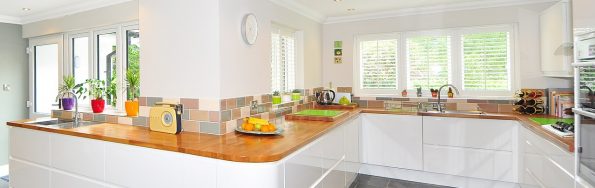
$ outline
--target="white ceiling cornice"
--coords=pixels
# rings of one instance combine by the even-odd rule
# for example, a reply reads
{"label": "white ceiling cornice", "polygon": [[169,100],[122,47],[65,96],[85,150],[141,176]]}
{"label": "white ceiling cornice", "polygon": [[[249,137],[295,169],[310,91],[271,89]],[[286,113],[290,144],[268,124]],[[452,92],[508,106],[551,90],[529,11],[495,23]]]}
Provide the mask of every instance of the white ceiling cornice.
{"label": "white ceiling cornice", "polygon": [[18,24],[21,24],[21,18],[10,16],[0,15],[0,23]]}
{"label": "white ceiling cornice", "polygon": [[559,1],[557,0],[498,0],[496,1],[482,1],[462,3],[454,4],[450,5],[434,6],[415,8],[402,9],[393,11],[386,11],[373,13],[345,16],[329,17],[325,20],[324,24],[329,24],[338,23],[359,21],[375,19],[390,18],[395,17],[415,15],[430,14],[448,12],[455,11],[497,7],[516,6],[530,4],[550,2]]}
{"label": "white ceiling cornice", "polygon": [[0,23],[25,24],[46,20],[50,19],[57,18],[82,12],[104,7],[131,1],[132,0],[102,0],[98,1],[89,1],[82,3],[75,4],[67,6],[64,6],[57,8],[45,11],[43,11],[20,17],[16,17],[6,16],[0,15]]}
{"label": "white ceiling cornice", "polygon": [[319,23],[324,23],[326,16],[318,12],[313,10],[310,8],[303,5],[299,3],[295,2],[295,0],[268,0],[272,2],[274,2],[273,3],[291,10],[299,14],[315,21]]}

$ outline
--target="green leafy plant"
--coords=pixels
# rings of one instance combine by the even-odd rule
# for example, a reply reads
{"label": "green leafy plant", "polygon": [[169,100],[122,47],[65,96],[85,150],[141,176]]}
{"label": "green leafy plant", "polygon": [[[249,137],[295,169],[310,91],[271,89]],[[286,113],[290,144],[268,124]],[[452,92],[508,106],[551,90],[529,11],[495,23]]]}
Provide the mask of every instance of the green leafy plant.
{"label": "green leafy plant", "polygon": [[128,99],[130,100],[134,100],[138,98],[139,96],[138,89],[139,91],[140,83],[140,77],[139,72],[131,69],[128,69],[126,75],[126,79],[128,86],[129,92]]}
{"label": "green leafy plant", "polygon": [[294,93],[300,93],[302,92],[298,89],[295,89],[291,92]]}
{"label": "green leafy plant", "polygon": [[[67,75],[63,77],[63,82],[59,87],[58,89],[59,93],[66,93],[72,91],[74,92],[76,89],[82,87],[83,84],[76,84],[75,81],[76,83],[74,76],[68,75]],[[69,95],[70,97],[70,94]]]}
{"label": "green leafy plant", "polygon": [[278,91],[274,91],[273,94],[273,96],[280,96],[280,92]]}
{"label": "green leafy plant", "polygon": [[105,95],[106,91],[105,86],[105,81],[96,79],[87,79],[85,83],[87,87],[79,87],[76,93],[80,95],[85,93],[88,94],[83,97],[84,100],[87,97],[97,100],[103,99]]}

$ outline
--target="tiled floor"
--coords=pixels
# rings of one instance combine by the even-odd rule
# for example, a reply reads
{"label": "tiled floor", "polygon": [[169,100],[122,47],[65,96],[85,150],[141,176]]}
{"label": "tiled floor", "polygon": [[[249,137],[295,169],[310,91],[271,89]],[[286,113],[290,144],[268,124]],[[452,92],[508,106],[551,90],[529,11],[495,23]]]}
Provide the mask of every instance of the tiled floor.
{"label": "tiled floor", "polygon": [[436,185],[416,182],[387,178],[383,177],[373,176],[363,174],[359,174],[356,180],[349,188],[452,188],[452,187]]}

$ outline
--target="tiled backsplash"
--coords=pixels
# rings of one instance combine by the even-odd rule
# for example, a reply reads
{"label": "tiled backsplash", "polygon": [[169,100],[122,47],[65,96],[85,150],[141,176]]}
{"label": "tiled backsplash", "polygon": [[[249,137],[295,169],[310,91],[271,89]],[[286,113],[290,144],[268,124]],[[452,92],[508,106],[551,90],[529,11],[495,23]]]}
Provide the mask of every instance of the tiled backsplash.
{"label": "tiled backsplash", "polygon": [[[158,102],[178,103],[184,105],[184,112],[182,116],[182,123],[183,131],[220,135],[233,132],[236,126],[241,124],[244,118],[249,117],[257,117],[269,120],[280,118],[287,114],[307,109],[313,108],[315,100],[314,93],[323,89],[319,88],[307,89],[301,91],[301,96],[302,100],[289,102],[276,105],[272,105],[272,95],[268,94],[224,99],[197,99],[187,98],[169,99],[158,97],[139,97],[139,117],[127,117],[120,114],[104,114],[82,113],[83,120],[141,126],[147,127],[150,108]],[[428,103],[437,102],[436,98],[407,98],[399,97],[395,98],[387,97],[354,97],[353,102],[364,108],[399,109],[405,111],[417,111],[418,103]],[[475,110],[479,109],[486,112],[495,112],[508,113],[512,112],[513,105],[513,100],[483,100],[450,98],[448,99],[442,99],[447,110]],[[63,118],[72,118],[73,114],[72,111],[53,110],[52,117]],[[337,87],[337,92],[352,93],[352,87]],[[256,108],[251,110],[251,101],[258,101]]]}
{"label": "tiled backsplash", "polygon": [[[86,121],[91,121],[122,124],[148,127],[148,119],[150,111],[150,107],[159,102],[177,103],[182,104],[184,108],[184,112],[182,116],[182,123],[183,131],[220,135],[233,132],[236,126],[242,123],[243,119],[247,117],[258,117],[271,120],[277,118],[281,118],[286,114],[305,109],[312,108],[314,100],[313,93],[321,88],[301,90],[301,96],[302,100],[289,102],[277,105],[272,105],[272,95],[268,94],[216,100],[206,99],[195,99],[189,98],[169,99],[158,97],[139,97],[139,117],[127,117],[121,114],[98,114],[83,112],[81,117]],[[51,117],[58,118],[68,119],[73,117],[73,111],[54,110]],[[253,100],[258,101],[255,109],[251,110],[250,106]]]}

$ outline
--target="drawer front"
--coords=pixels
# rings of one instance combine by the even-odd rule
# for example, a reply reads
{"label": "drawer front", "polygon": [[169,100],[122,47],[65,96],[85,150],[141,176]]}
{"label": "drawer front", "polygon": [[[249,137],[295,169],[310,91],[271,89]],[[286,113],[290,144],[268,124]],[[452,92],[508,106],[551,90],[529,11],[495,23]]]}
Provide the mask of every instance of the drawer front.
{"label": "drawer front", "polygon": [[362,124],[362,148],[363,162],[369,164],[392,167],[418,170],[422,170],[422,116],[416,116],[391,115],[371,114],[364,114]]}
{"label": "drawer front", "polygon": [[72,173],[87,176],[94,179],[103,181],[105,178],[105,153],[104,142],[96,140],[56,134],[51,136],[51,144],[52,152],[51,156],[52,162],[52,167]]}
{"label": "drawer front", "polygon": [[50,170],[36,165],[26,163],[10,159],[10,187],[17,188],[50,188]]}
{"label": "drawer front", "polygon": [[575,167],[574,166],[574,155],[571,153],[561,148],[547,140],[539,136],[535,133],[523,127],[522,132],[522,136],[521,140],[526,143],[523,144],[524,148],[523,147],[524,152],[536,153],[544,156],[552,160],[560,166],[565,170],[569,172],[574,172]]}
{"label": "drawer front", "polygon": [[508,151],[513,151],[513,134],[518,124],[514,121],[461,118],[427,117],[423,117],[423,140],[424,144],[429,144],[447,146],[495,150]]}
{"label": "drawer front", "polygon": [[478,178],[511,182],[515,181],[514,177],[513,158],[512,152],[464,148],[444,146],[428,145],[424,145],[424,170],[430,172]]}
{"label": "drawer front", "polygon": [[27,161],[38,164],[49,166],[50,162],[50,133],[20,128],[14,127],[10,127],[10,155],[15,158]]}
{"label": "drawer front", "polygon": [[83,179],[65,174],[56,172],[52,172],[51,175],[51,186],[54,188],[105,188],[108,187],[94,182],[93,182]]}

